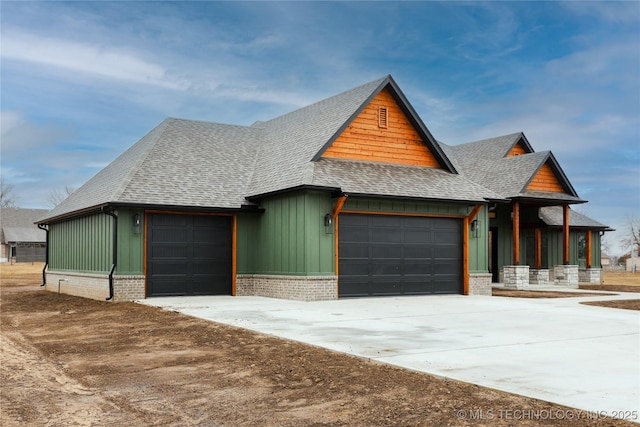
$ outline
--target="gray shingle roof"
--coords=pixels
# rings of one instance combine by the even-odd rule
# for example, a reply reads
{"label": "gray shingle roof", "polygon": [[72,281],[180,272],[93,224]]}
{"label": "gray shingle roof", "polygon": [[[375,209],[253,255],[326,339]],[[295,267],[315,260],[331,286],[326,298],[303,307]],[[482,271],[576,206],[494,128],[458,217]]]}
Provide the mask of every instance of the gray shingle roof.
{"label": "gray shingle roof", "polygon": [[328,159],[321,159],[314,165],[312,185],[340,188],[347,194],[360,194],[417,198],[477,202],[489,200],[502,200],[501,196],[482,186],[468,180],[462,175],[450,173],[441,169],[429,168],[414,166],[346,160]]}
{"label": "gray shingle roof", "polygon": [[[580,227],[593,228],[607,230],[611,230],[609,227],[574,210],[570,209],[569,212],[569,223],[571,227]],[[560,206],[549,206],[540,208],[539,213],[540,219],[546,224],[550,226],[563,226],[563,208]]]}
{"label": "gray shingle roof", "polygon": [[168,118],[67,198],[48,214],[46,218],[54,218],[76,211],[112,203],[123,203],[169,206],[183,206],[229,208],[237,208],[247,203],[244,197],[253,168],[261,133],[261,129],[255,128]]}
{"label": "gray shingle roof", "polygon": [[229,208],[237,208],[246,203],[245,196],[248,182],[253,170],[253,163],[262,131],[256,128],[174,119],[167,119],[162,134],[155,142],[151,151],[145,156],[141,157],[128,183],[113,200],[120,203]]}
{"label": "gray shingle roof", "polygon": [[527,153],[519,156],[505,157],[513,146],[522,139],[528,145],[523,134],[519,132],[494,138],[453,146],[441,145],[446,153],[453,161],[459,171],[473,181],[479,183],[506,198],[523,198],[545,200],[553,202],[570,202],[575,203],[584,202],[577,195],[561,170],[558,170],[558,177],[570,191],[566,193],[559,193],[535,191],[529,191],[525,188],[544,163],[550,162],[555,165],[555,159],[549,151]]}
{"label": "gray shingle roof", "polygon": [[522,132],[515,133],[487,139],[467,143],[454,146],[448,146],[450,154],[454,157],[454,161],[459,160],[463,162],[468,159],[477,159],[494,160],[503,158],[507,155],[509,151],[523,136]]}
{"label": "gray shingle roof", "polygon": [[46,232],[38,228],[34,223],[48,212],[44,209],[7,208],[6,208],[0,208],[0,243],[17,242],[46,242]]}
{"label": "gray shingle roof", "polygon": [[384,81],[386,77],[374,81],[263,123],[264,135],[257,158],[254,174],[250,183],[247,196],[255,196],[301,185],[310,184],[306,172],[313,157],[335,134]]}
{"label": "gray shingle roof", "polygon": [[[458,146],[449,146],[436,142],[389,75],[268,121],[255,122],[253,126],[240,126],[170,118],[160,124],[45,216],[41,222],[110,204],[124,204],[154,206],[237,209],[262,195],[303,186],[315,186],[341,190],[347,193],[475,202],[518,197],[541,198],[565,202],[580,201],[577,197],[524,191],[527,183],[549,156],[547,152],[504,158],[506,152],[525,135],[517,133]],[[372,97],[388,84],[392,85],[399,101],[432,145],[445,170],[401,165],[325,159],[320,158],[322,151]]]}

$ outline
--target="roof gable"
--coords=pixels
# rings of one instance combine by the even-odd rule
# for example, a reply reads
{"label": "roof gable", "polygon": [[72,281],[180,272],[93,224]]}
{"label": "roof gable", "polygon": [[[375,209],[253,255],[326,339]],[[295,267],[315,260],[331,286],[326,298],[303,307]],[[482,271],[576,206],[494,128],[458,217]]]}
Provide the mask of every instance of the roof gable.
{"label": "roof gable", "polygon": [[520,136],[515,142],[505,156],[506,157],[512,157],[525,154],[534,153],[533,149],[522,132]]}
{"label": "roof gable", "polygon": [[[349,128],[358,118],[366,120],[367,112],[364,111],[374,105],[380,101],[387,102],[394,101],[396,113],[402,113],[406,122],[413,130],[423,143],[430,153],[433,158],[441,168],[453,173],[457,173],[453,164],[448,158],[438,143],[424,124],[392,77],[389,75],[382,80],[378,86],[350,117],[342,125],[336,132],[313,157],[313,161],[318,161],[333,144],[348,131]],[[397,159],[391,163],[404,163],[401,159]],[[365,160],[372,161],[371,157],[358,160]],[[378,97],[383,91],[387,92],[379,98]],[[359,117],[364,112],[365,117]]]}
{"label": "roof gable", "polygon": [[413,126],[402,109],[392,95],[389,89],[385,87],[368,103],[324,152],[321,157],[405,164],[441,168],[440,164],[429,148],[423,138]]}
{"label": "roof gable", "polygon": [[[450,146],[451,151],[454,155],[457,161],[464,163],[467,162],[474,162],[479,159],[488,160],[499,159],[507,157],[513,147],[526,140],[522,132],[510,134],[501,136],[462,144]],[[533,148],[529,151],[533,154]]]}
{"label": "roof gable", "polygon": [[524,191],[532,191],[556,193],[565,193],[578,198],[577,193],[560,167],[557,161],[551,152],[548,152],[545,161],[541,164],[530,178],[527,183]]}
{"label": "roof gable", "polygon": [[381,78],[291,112],[258,125],[264,130],[260,143],[246,197],[250,198],[305,185],[310,185],[310,178],[313,167],[312,160],[316,154],[338,131],[370,97],[386,78]]}

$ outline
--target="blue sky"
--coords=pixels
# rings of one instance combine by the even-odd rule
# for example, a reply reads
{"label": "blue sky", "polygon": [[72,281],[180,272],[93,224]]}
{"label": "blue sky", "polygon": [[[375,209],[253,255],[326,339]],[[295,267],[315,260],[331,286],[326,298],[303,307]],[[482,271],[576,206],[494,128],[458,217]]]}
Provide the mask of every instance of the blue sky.
{"label": "blue sky", "polygon": [[[14,194],[20,207],[47,208],[51,192],[81,185],[168,116],[245,125],[268,119],[391,73],[435,138],[452,145],[523,130],[535,151],[552,150],[580,196],[591,202],[576,209],[621,231],[625,229],[630,216],[640,217],[640,2],[108,2],[59,2],[1,1],[1,162],[3,179],[14,186]],[[607,236],[615,255],[625,250],[617,247],[620,232]]]}

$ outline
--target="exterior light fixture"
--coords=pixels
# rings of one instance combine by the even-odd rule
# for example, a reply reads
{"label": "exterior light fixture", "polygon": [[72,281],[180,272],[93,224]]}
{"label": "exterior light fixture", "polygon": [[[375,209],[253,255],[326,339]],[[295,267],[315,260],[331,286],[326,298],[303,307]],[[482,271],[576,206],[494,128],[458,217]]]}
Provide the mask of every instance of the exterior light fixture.
{"label": "exterior light fixture", "polygon": [[477,220],[473,220],[470,224],[470,227],[473,239],[474,238],[479,238],[480,236],[480,222],[476,219]]}
{"label": "exterior light fixture", "polygon": [[140,214],[135,214],[133,217],[133,228],[134,234],[138,234],[140,233],[140,229],[141,221]]}
{"label": "exterior light fixture", "polygon": [[333,231],[333,219],[332,214],[328,213],[324,216],[324,221],[325,233],[330,235]]}

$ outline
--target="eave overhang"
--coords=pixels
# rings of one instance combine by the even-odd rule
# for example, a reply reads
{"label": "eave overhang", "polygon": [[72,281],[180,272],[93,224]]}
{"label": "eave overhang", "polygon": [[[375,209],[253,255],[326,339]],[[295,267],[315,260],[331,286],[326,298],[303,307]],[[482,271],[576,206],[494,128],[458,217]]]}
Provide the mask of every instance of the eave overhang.
{"label": "eave overhang", "polygon": [[34,224],[45,225],[55,223],[71,219],[96,214],[102,212],[106,209],[114,209],[121,208],[175,212],[223,213],[229,214],[240,213],[261,213],[265,210],[254,204],[241,205],[240,207],[229,208],[201,206],[176,205],[162,204],[150,204],[126,202],[108,202],[83,209],[44,219],[37,222]]}

